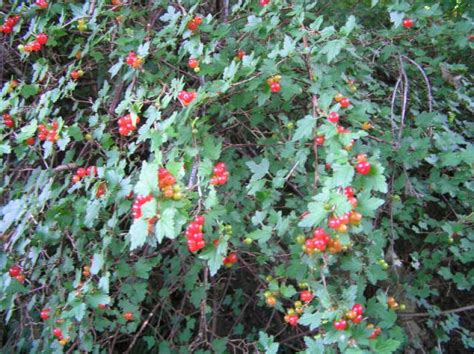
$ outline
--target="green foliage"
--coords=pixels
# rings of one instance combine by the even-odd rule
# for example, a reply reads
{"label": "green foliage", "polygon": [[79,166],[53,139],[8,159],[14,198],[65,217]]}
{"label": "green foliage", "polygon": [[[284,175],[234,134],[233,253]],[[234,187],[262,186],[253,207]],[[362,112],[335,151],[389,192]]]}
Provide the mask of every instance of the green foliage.
{"label": "green foliage", "polygon": [[[474,348],[472,323],[465,318],[473,308],[470,295],[474,282],[473,182],[472,63],[472,3],[463,1],[334,1],[330,2],[271,0],[263,8],[258,1],[183,1],[176,3],[165,1],[141,2],[50,2],[45,10],[34,4],[13,2],[3,5],[0,22],[4,24],[8,16],[21,15],[17,24],[1,37],[0,146],[0,235],[2,239],[0,297],[2,315],[2,346],[5,352],[152,352],[383,353],[411,350],[458,352]],[[206,246],[194,253],[189,244],[186,228],[198,214],[206,217],[202,230]],[[307,242],[320,227],[331,237],[323,251],[312,251]],[[351,219],[347,230],[328,228],[329,219],[359,212],[361,221]],[[230,175],[223,185],[213,183],[216,163],[224,162]],[[38,33],[46,33],[49,41],[34,53],[26,49]],[[365,307],[361,324],[351,322],[347,313],[357,303]],[[170,197],[159,171],[164,168],[175,178]],[[372,169],[366,174],[358,173],[357,158],[364,153]],[[81,167],[97,166],[97,171],[72,182]],[[57,137],[40,140],[41,126],[53,131],[55,123]],[[351,105],[344,109],[334,98],[339,94],[350,99]],[[121,117],[131,116],[126,135],[119,129]],[[297,304],[303,290],[309,290],[315,299]],[[333,323],[347,317],[348,327],[342,331],[335,329]],[[340,114],[339,127],[326,119],[331,111]],[[183,104],[182,91],[197,93],[193,101]],[[203,19],[197,30],[187,27],[196,15]],[[414,28],[402,27],[406,16],[415,20]],[[8,273],[15,264],[22,269],[19,278]],[[199,71],[188,66],[190,57],[198,60]],[[136,203],[142,196],[149,198],[136,213]],[[356,202],[346,195],[346,187],[354,188]],[[140,58],[134,65],[127,58],[132,51]],[[39,318],[42,309],[50,309],[48,320]],[[61,328],[63,338],[53,337],[53,328]],[[5,113],[11,115],[15,127],[8,127]],[[325,144],[316,145],[313,138],[323,135]],[[227,261],[234,252],[239,260],[233,265]],[[290,316],[297,315],[297,326],[290,326]],[[377,326],[382,332],[375,338],[369,338]],[[272,93],[271,84],[277,82],[281,90]]]}

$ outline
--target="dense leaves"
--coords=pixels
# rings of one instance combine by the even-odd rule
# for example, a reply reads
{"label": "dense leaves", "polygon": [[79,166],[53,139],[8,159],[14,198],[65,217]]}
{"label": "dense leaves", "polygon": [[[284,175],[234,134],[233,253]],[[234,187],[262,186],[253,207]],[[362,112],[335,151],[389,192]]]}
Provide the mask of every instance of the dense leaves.
{"label": "dense leaves", "polygon": [[0,231],[2,238],[0,300],[4,352],[218,352],[392,353],[403,350],[473,351],[472,324],[468,315],[474,308],[470,294],[474,283],[473,183],[472,63],[473,33],[470,1],[235,1],[127,2],[118,0],[77,3],[37,1],[33,3],[8,3],[1,11],[0,171],[1,177]]}

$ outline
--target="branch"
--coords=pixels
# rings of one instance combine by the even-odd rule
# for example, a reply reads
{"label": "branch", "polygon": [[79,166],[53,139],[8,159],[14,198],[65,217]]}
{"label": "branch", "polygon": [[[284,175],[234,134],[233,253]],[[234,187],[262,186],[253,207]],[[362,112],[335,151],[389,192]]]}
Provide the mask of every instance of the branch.
{"label": "branch", "polygon": [[[442,311],[438,314],[440,315],[444,315],[461,312],[474,310],[474,305],[470,305],[466,306],[454,309]],[[426,317],[437,316],[426,312],[424,313],[402,313],[397,315],[400,317],[409,319],[410,318],[417,318]]]}

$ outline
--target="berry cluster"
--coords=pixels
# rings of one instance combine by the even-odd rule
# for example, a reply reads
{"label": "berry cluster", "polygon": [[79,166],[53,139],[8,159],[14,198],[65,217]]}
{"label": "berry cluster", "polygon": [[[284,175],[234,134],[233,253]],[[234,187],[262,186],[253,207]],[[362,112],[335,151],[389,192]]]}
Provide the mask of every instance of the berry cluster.
{"label": "berry cluster", "polygon": [[360,174],[365,175],[371,172],[371,166],[370,164],[367,160],[367,156],[364,154],[359,154],[356,159],[357,159],[357,163],[355,167],[357,172]]}
{"label": "berry cluster", "polygon": [[319,227],[320,228],[315,229],[313,233],[313,237],[305,240],[303,248],[304,251],[309,254],[312,254],[317,250],[322,252],[326,250],[327,245],[331,238],[330,237],[323,228]]}
{"label": "berry cluster", "polygon": [[40,318],[43,320],[45,320],[49,319],[50,315],[50,311],[52,311],[48,308],[44,308],[46,309],[42,309],[40,313]]}
{"label": "berry cluster", "polygon": [[372,340],[376,339],[381,332],[381,328],[379,327],[375,327],[371,324],[370,323],[367,327],[368,329],[373,328],[373,330],[371,334],[370,334],[368,338]]}
{"label": "berry cluster", "polygon": [[36,5],[41,9],[46,9],[48,6],[48,2],[45,0],[37,0],[35,1],[35,5]]}
{"label": "berry cluster", "polygon": [[270,88],[270,91],[274,93],[276,93],[280,91],[281,89],[280,80],[281,82],[281,77],[280,75],[276,75],[267,79],[267,83]]}
{"label": "berry cluster", "polygon": [[233,253],[229,253],[225,258],[224,256],[223,262],[224,266],[229,267],[229,268],[233,266],[238,261],[238,257],[236,253],[232,252]]}
{"label": "berry cluster", "polygon": [[13,119],[11,115],[7,113],[3,114],[3,119],[5,126],[10,127],[8,128],[12,128],[14,127],[14,123]]}
{"label": "berry cluster", "polygon": [[18,282],[22,283],[25,281],[25,277],[23,273],[22,274],[22,270],[19,266],[15,265],[9,269],[9,273],[10,277],[15,278]]}
{"label": "berry cluster", "polygon": [[334,321],[333,325],[336,330],[341,331],[346,329],[348,325],[348,324],[347,320],[351,321],[353,324],[358,324],[362,322],[363,320],[363,313],[364,309],[362,305],[360,304],[357,304],[353,305],[352,309],[346,312],[345,317],[346,319],[343,319]]}
{"label": "berry cluster", "polygon": [[59,138],[59,134],[57,132],[59,126],[57,121],[53,121],[50,125],[50,128],[49,128],[43,124],[38,125],[38,138],[42,141],[43,141],[47,140],[51,142],[55,142],[60,139]]}
{"label": "berry cluster", "polygon": [[83,76],[84,75],[84,71],[80,69],[78,70],[73,70],[70,74],[70,75],[73,80],[77,80]]}
{"label": "berry cluster", "polygon": [[194,219],[187,227],[185,233],[187,240],[188,250],[193,253],[196,252],[205,247],[205,243],[204,236],[202,230],[205,220],[204,216],[198,215]]}
{"label": "berry cluster", "polygon": [[210,183],[213,185],[222,185],[228,182],[229,173],[224,162],[219,162],[214,166],[213,171],[213,175],[211,179],[210,178]]}
{"label": "berry cluster", "polygon": [[196,92],[186,91],[183,90],[178,93],[178,98],[182,105],[187,106],[197,97],[197,93]]}
{"label": "berry cluster", "polygon": [[194,58],[190,58],[188,61],[188,66],[191,70],[192,68],[196,73],[200,72],[199,60],[198,62],[198,60]]}
{"label": "berry cluster", "polygon": [[196,16],[188,22],[187,27],[190,31],[193,31],[197,30],[202,23],[202,19],[200,16]]}
{"label": "berry cluster", "polygon": [[142,66],[143,62],[143,58],[142,57],[137,55],[135,52],[131,51],[132,52],[129,52],[126,58],[126,63],[134,69],[138,69]]}
{"label": "berry cluster", "polygon": [[362,305],[360,304],[354,304],[351,310],[347,311],[345,315],[346,319],[352,321],[352,323],[357,324],[361,323],[363,320],[363,313],[364,309]]}
{"label": "berry cluster", "polygon": [[142,215],[142,206],[153,199],[153,195],[150,195],[146,196],[137,196],[132,206],[132,216],[134,220],[139,219]]}
{"label": "berry cluster", "polygon": [[74,174],[72,178],[72,182],[75,184],[79,182],[83,177],[88,176],[95,176],[97,173],[97,168],[94,166],[90,166],[86,168],[84,168],[82,167],[77,169],[76,173]]}
{"label": "berry cluster", "polygon": [[33,52],[37,52],[40,51],[43,45],[47,44],[48,40],[48,36],[44,33],[39,33],[38,35],[37,33],[35,40],[26,44],[23,48],[25,52],[29,53]]}
{"label": "berry cluster", "polygon": [[270,291],[265,291],[264,295],[265,299],[267,305],[271,307],[275,306],[276,302],[276,298],[274,294]]}
{"label": "berry cluster", "polygon": [[119,130],[119,134],[123,136],[127,136],[136,129],[137,124],[139,124],[140,120],[140,116],[136,116],[135,120],[134,121],[131,114],[128,114],[124,116],[119,118],[118,121]]}
{"label": "berry cluster", "polygon": [[341,108],[347,108],[349,107],[351,103],[349,98],[345,97],[341,94],[339,92],[334,98],[335,101],[339,104]]}
{"label": "berry cluster", "polygon": [[176,179],[168,170],[164,168],[160,168],[158,171],[158,175],[159,187],[163,193],[164,197],[167,199],[182,200],[182,195],[180,186],[176,184]]}
{"label": "berry cluster", "polygon": [[11,16],[6,19],[3,25],[0,26],[0,33],[8,34],[12,32],[13,30],[13,28],[20,19],[20,16],[18,15],[14,15],[16,16]]}

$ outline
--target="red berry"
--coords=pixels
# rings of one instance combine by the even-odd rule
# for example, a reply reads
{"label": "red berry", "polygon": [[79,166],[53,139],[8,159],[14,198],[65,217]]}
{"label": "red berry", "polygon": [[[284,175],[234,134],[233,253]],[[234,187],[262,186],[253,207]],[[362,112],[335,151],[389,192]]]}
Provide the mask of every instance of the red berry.
{"label": "red berry", "polygon": [[315,145],[323,145],[325,141],[325,136],[323,135],[319,135],[314,138],[314,141]]}
{"label": "red berry", "polygon": [[232,264],[233,264],[237,263],[238,259],[238,257],[236,253],[230,253],[227,257],[228,262]]}
{"label": "red berry", "polygon": [[314,296],[311,291],[307,290],[305,290],[300,292],[300,300],[304,302],[311,302],[314,297]]}
{"label": "red berry", "polygon": [[40,318],[44,320],[50,319],[49,318],[50,309],[44,309],[42,310],[41,310],[40,314]]}
{"label": "red berry", "polygon": [[287,321],[289,325],[294,327],[297,326],[299,319],[298,315],[294,314],[292,315],[288,315]]}
{"label": "red berry", "polygon": [[48,36],[44,33],[40,33],[36,35],[36,40],[39,44],[43,45],[47,44],[48,40]]}
{"label": "red berry", "polygon": [[371,166],[369,162],[365,161],[366,162],[359,162],[356,166],[356,171],[359,173],[364,175],[369,173],[371,170]]}
{"label": "red berry", "polygon": [[123,316],[126,321],[130,321],[133,320],[133,313],[131,312],[125,312],[123,315]]}
{"label": "red berry", "polygon": [[263,7],[269,4],[270,2],[270,0],[259,0],[259,3],[261,7]]}
{"label": "red berry", "polygon": [[53,331],[53,335],[58,338],[61,337],[62,337],[62,330],[59,328],[54,328]]}
{"label": "red berry", "polygon": [[340,118],[338,113],[336,112],[332,112],[330,113],[329,113],[328,117],[328,121],[332,123],[337,123],[339,122],[339,118]]}
{"label": "red berry", "polygon": [[79,176],[81,178],[85,176],[86,176],[87,172],[85,168],[79,168],[76,173],[78,177]]}
{"label": "red berry", "polygon": [[273,82],[270,84],[270,88],[271,92],[276,93],[280,91],[281,90],[281,86],[279,82]]}
{"label": "red berry", "polygon": [[242,50],[238,50],[237,55],[237,57],[241,60],[243,59],[246,54],[246,52]]}
{"label": "red berry", "polygon": [[347,322],[345,320],[342,320],[338,321],[334,321],[334,328],[337,330],[345,330],[347,326]]}
{"label": "red berry", "polygon": [[363,306],[360,304],[355,304],[354,306],[353,304],[352,310],[358,315],[362,315],[364,310]]}
{"label": "red berry", "polygon": [[404,18],[402,23],[403,27],[408,29],[413,27],[414,25],[414,20],[410,18]]}
{"label": "red berry", "polygon": [[29,137],[31,138],[27,138],[25,141],[27,145],[33,145],[35,141],[35,138],[33,137]]}
{"label": "red berry", "polygon": [[188,67],[192,69],[194,69],[198,67],[199,67],[199,61],[197,59],[191,58],[188,61]]}
{"label": "red berry", "polygon": [[343,98],[339,103],[342,109],[343,108],[348,108],[350,105],[350,99],[348,98]]}
{"label": "red berry", "polygon": [[107,305],[105,304],[98,304],[98,308],[102,310],[106,309],[107,307]]}
{"label": "red berry", "polygon": [[35,3],[40,9],[46,9],[48,6],[48,4],[46,0],[36,0]]}
{"label": "red berry", "polygon": [[14,278],[15,277],[19,276],[21,273],[21,268],[19,266],[15,265],[9,269],[9,273],[10,277]]}
{"label": "red berry", "polygon": [[348,199],[349,198],[354,197],[354,193],[355,193],[353,188],[349,186],[344,188],[344,193]]}

